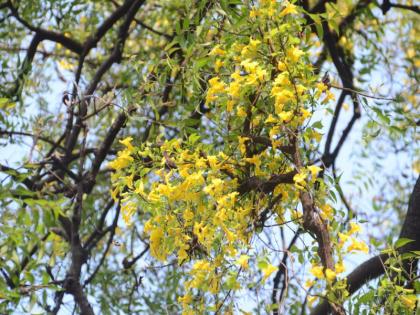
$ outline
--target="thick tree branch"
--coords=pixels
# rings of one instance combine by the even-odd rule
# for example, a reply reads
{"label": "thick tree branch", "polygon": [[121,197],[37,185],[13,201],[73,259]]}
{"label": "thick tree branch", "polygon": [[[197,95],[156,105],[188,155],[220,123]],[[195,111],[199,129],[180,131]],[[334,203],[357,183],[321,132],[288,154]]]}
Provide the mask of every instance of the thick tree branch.
{"label": "thick tree branch", "polygon": [[260,191],[266,193],[272,192],[278,184],[292,184],[294,175],[296,175],[297,171],[293,171],[283,174],[278,174],[272,175],[267,181],[259,177],[255,176],[245,179],[239,187],[237,191],[241,194],[247,193],[251,191]]}
{"label": "thick tree branch", "polygon": [[24,26],[31,31],[36,33],[41,42],[43,40],[48,40],[53,41],[59,43],[66,48],[78,54],[81,54],[83,50],[83,46],[79,42],[60,33],[48,30],[43,29],[32,25],[23,19],[21,17],[18,12],[18,9],[14,7],[10,0],[9,2],[8,0],[7,5],[11,11],[13,16]]}
{"label": "thick tree branch", "polygon": [[[419,175],[409,201],[407,214],[400,234],[400,238],[407,238],[415,241],[410,243],[409,243],[398,250],[402,253],[409,251],[420,250],[420,177]],[[351,295],[369,281],[382,275],[385,271],[384,266],[385,261],[387,260],[389,256],[385,254],[381,254],[370,259],[360,265],[347,276],[347,280],[348,290]],[[311,313],[311,315],[325,315],[329,313],[330,309],[327,301],[323,300]]]}
{"label": "thick tree branch", "polygon": [[417,5],[407,5],[396,3],[392,3],[388,0],[384,0],[381,6],[380,7],[384,16],[391,8],[395,8],[412,11],[418,14],[420,14],[420,7]]}
{"label": "thick tree branch", "polygon": [[[301,202],[303,210],[303,226],[306,231],[313,233],[318,244],[318,252],[322,265],[326,269],[335,270],[332,247],[327,223],[322,218],[315,208],[315,204],[313,198],[309,192],[304,189],[299,192],[299,198]],[[293,155],[293,160],[298,173],[303,166],[299,149],[298,136],[294,134],[293,143],[295,147],[295,151]],[[344,315],[345,313],[343,306],[329,301],[329,305],[333,311],[333,315]]]}

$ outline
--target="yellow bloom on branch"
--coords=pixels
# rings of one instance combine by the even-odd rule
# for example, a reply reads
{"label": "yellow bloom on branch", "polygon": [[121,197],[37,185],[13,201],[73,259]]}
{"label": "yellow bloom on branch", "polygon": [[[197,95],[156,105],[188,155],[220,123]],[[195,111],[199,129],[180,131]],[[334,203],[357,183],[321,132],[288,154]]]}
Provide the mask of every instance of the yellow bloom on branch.
{"label": "yellow bloom on branch", "polygon": [[246,151],[246,142],[250,140],[250,138],[246,137],[239,137],[241,136],[238,137],[239,147],[240,151],[242,155],[244,155]]}
{"label": "yellow bloom on branch", "polygon": [[248,265],[249,256],[247,255],[241,255],[237,261],[238,264],[244,269],[248,269],[249,266]]}
{"label": "yellow bloom on branch", "polygon": [[299,189],[303,190],[306,184],[305,179],[307,178],[307,174],[305,173],[299,173],[295,175],[294,175],[293,179],[295,184],[295,187]]}
{"label": "yellow bloom on branch", "polygon": [[276,123],[280,121],[271,114],[270,113],[268,117],[265,121],[265,123]]}
{"label": "yellow bloom on branch", "polygon": [[348,240],[349,236],[347,234],[343,233],[340,233],[339,231],[338,235],[340,239],[339,243],[341,246]]}
{"label": "yellow bloom on branch", "polygon": [[219,59],[217,59],[215,63],[215,64],[214,68],[216,73],[220,71],[220,69],[224,64],[224,62]]}
{"label": "yellow bloom on branch", "polygon": [[125,146],[126,146],[129,151],[133,151],[134,149],[133,144],[132,146],[131,141],[134,139],[131,137],[126,137],[125,139],[118,141]]}
{"label": "yellow bloom on branch", "polygon": [[417,302],[417,298],[416,295],[402,295],[400,298],[401,302],[411,310],[414,310],[416,306]]}
{"label": "yellow bloom on branch", "polygon": [[243,118],[247,117],[247,112],[245,110],[243,106],[239,106],[238,108],[237,106],[237,116]]}
{"label": "yellow bloom on branch", "polygon": [[183,216],[184,220],[188,222],[192,220],[194,217],[194,211],[193,213],[190,209],[186,209],[183,214]]}
{"label": "yellow bloom on branch", "polygon": [[267,264],[262,270],[263,274],[263,281],[264,281],[274,272],[278,270],[278,267],[275,266],[271,264]]}
{"label": "yellow bloom on branch", "polygon": [[335,270],[337,274],[343,273],[345,271],[345,267],[343,262],[338,262],[340,263],[336,263],[335,266]]}
{"label": "yellow bloom on branch", "polygon": [[293,47],[288,50],[287,53],[287,57],[293,62],[297,62],[300,58],[300,57],[304,55],[304,52],[296,47],[293,46]]}
{"label": "yellow bloom on branch", "polygon": [[156,258],[159,260],[164,261],[166,258],[165,251],[164,253],[163,246],[164,233],[162,229],[163,228],[158,227],[154,229],[153,229],[150,236],[150,244],[151,254]]}
{"label": "yellow bloom on branch", "polygon": [[108,167],[113,168],[111,169],[119,170],[124,168],[130,165],[132,161],[134,161],[133,157],[131,157],[131,153],[127,150],[122,150],[124,151],[119,151],[117,155],[117,158],[109,163],[108,162]]}
{"label": "yellow bloom on branch", "polygon": [[283,17],[289,14],[296,14],[298,13],[297,8],[295,5],[290,3],[291,2],[286,2],[286,4],[285,8],[281,11],[280,16],[281,17]]}
{"label": "yellow bloom on branch", "polygon": [[330,205],[326,204],[320,206],[321,212],[321,217],[325,220],[331,220],[333,217],[333,209]]}
{"label": "yellow bloom on branch", "polygon": [[282,71],[286,71],[287,69],[287,67],[285,63],[283,62],[279,62],[277,66],[278,70]]}
{"label": "yellow bloom on branch", "polygon": [[217,94],[224,92],[225,88],[225,84],[222,82],[221,82],[219,77],[213,77],[208,81],[209,85],[209,88],[207,92],[206,98],[206,102],[207,104],[217,99]]}
{"label": "yellow bloom on branch", "polygon": [[130,201],[126,203],[124,203],[121,207],[121,211],[123,219],[126,225],[129,226],[132,224],[132,217],[135,212],[137,207],[136,206],[134,202]]}
{"label": "yellow bloom on branch", "polygon": [[226,50],[225,52],[224,50],[220,48],[220,45],[216,45],[210,52],[209,55],[212,56],[223,56],[226,54]]}
{"label": "yellow bloom on branch", "polygon": [[360,251],[366,253],[370,252],[369,251],[369,249],[367,245],[362,241],[357,241],[356,239],[352,238],[351,237],[352,244],[350,245],[349,246],[347,250],[349,251],[347,252],[356,251]]}
{"label": "yellow bloom on branch", "polygon": [[316,180],[316,178],[318,174],[322,169],[322,168],[315,165],[312,165],[306,168],[310,171],[313,181],[315,178]]}
{"label": "yellow bloom on branch", "polygon": [[327,281],[331,282],[335,280],[336,276],[336,272],[335,272],[332,270],[328,268],[327,268],[325,273]]}
{"label": "yellow bloom on branch", "polygon": [[293,112],[291,111],[283,111],[279,113],[278,114],[278,115],[281,119],[283,122],[289,122],[293,117]]}
{"label": "yellow bloom on branch", "polygon": [[311,269],[310,271],[312,275],[319,279],[323,279],[324,277],[323,268],[322,266],[314,265]]}
{"label": "yellow bloom on branch", "polygon": [[348,235],[351,235],[361,231],[361,227],[356,223],[352,222],[350,222],[350,231],[349,229]]}

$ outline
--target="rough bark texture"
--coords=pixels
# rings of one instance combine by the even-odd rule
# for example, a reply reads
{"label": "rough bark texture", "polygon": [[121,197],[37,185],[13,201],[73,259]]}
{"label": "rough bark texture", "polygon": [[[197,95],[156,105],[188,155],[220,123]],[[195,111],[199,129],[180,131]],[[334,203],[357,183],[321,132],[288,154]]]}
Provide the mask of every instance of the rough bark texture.
{"label": "rough bark texture", "polygon": [[[420,176],[416,182],[408,204],[408,211],[400,234],[400,238],[406,238],[414,240],[414,242],[409,243],[401,248],[400,251],[404,252],[416,250],[420,250]],[[385,254],[384,254],[373,257],[360,265],[348,275],[347,280],[349,293],[352,294],[369,281],[378,277],[384,273],[384,263],[389,257]],[[322,315],[329,314],[331,310],[327,301],[323,300],[311,313],[311,315]]]}

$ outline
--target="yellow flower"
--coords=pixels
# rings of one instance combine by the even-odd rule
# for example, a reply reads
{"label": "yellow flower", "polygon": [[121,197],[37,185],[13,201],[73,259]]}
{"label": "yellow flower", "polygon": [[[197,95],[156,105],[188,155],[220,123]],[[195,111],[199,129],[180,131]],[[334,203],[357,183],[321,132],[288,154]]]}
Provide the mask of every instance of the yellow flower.
{"label": "yellow flower", "polygon": [[349,229],[348,235],[351,235],[361,231],[361,227],[356,223],[352,222],[350,222],[350,231]]}
{"label": "yellow flower", "polygon": [[343,103],[343,105],[342,106],[345,111],[348,111],[349,107],[348,103]]}
{"label": "yellow flower", "polygon": [[255,40],[251,38],[250,39],[249,45],[255,48],[257,48],[261,43],[261,41],[259,40]]}
{"label": "yellow flower", "polygon": [[286,2],[286,7],[281,11],[280,16],[280,17],[284,17],[285,15],[292,14],[296,14],[299,12],[296,9],[297,7],[289,2]]}
{"label": "yellow flower", "polygon": [[207,261],[201,260],[197,260],[194,264],[192,268],[193,271],[211,271],[212,269],[209,262]]}
{"label": "yellow flower", "polygon": [[407,57],[411,59],[412,58],[416,55],[416,53],[414,49],[412,48],[411,48],[407,50]]}
{"label": "yellow flower", "polygon": [[324,277],[323,268],[322,266],[314,265],[311,269],[310,271],[312,275],[313,275],[317,278],[319,279],[323,279]]}
{"label": "yellow flower", "polygon": [[246,145],[245,143],[251,139],[247,137],[239,137],[241,136],[238,137],[239,147],[240,151],[242,155],[244,155],[246,151]]}
{"label": "yellow flower", "polygon": [[331,282],[335,280],[336,276],[336,273],[332,270],[328,268],[327,268],[325,273],[326,275],[327,281]]}
{"label": "yellow flower", "polygon": [[143,181],[139,180],[140,181],[136,181],[136,187],[134,191],[134,193],[135,193],[143,197],[144,198],[145,196],[144,185]]}
{"label": "yellow flower", "polygon": [[193,300],[191,295],[188,294],[183,296],[178,297],[178,302],[182,303],[184,305],[190,305],[192,303],[192,299]]}
{"label": "yellow flower", "polygon": [[64,70],[69,70],[73,69],[73,64],[70,63],[65,60],[60,60],[58,63],[61,69],[62,68]]}
{"label": "yellow flower", "polygon": [[287,66],[286,65],[284,62],[279,62],[277,68],[279,68],[277,69],[281,71],[285,71],[287,70]]}
{"label": "yellow flower", "polygon": [[251,59],[246,59],[241,62],[241,66],[243,66],[247,73],[255,73],[258,66],[258,62],[254,61],[251,61]]}
{"label": "yellow flower", "polygon": [[329,90],[327,90],[326,93],[326,97],[323,99],[322,104],[325,104],[329,102],[330,101],[335,101],[335,95]]}
{"label": "yellow flower", "polygon": [[249,266],[248,265],[249,256],[247,255],[242,255],[238,258],[237,263],[244,269],[248,269]]}
{"label": "yellow flower", "polygon": [[125,146],[126,146],[129,151],[132,151],[134,148],[131,143],[131,141],[134,139],[131,137],[126,137],[125,139],[118,141]]}
{"label": "yellow flower", "polygon": [[209,55],[212,56],[223,56],[227,53],[222,49],[221,50],[220,45],[216,45],[210,52]]}
{"label": "yellow flower", "polygon": [[219,72],[220,68],[224,65],[224,62],[219,59],[217,59],[215,63],[215,64],[214,68],[216,73]]}
{"label": "yellow flower", "polygon": [[185,248],[180,248],[178,252],[178,262],[181,263],[186,260],[189,256],[188,253]]}
{"label": "yellow flower", "polygon": [[279,113],[278,114],[278,115],[281,119],[283,122],[289,122],[293,117],[293,112],[291,111],[283,111]]}
{"label": "yellow flower", "polygon": [[352,238],[351,237],[352,244],[350,245],[349,246],[347,250],[348,252],[355,251],[361,251],[365,253],[368,253],[369,251],[369,249],[367,245],[362,241],[357,241],[356,239]]}
{"label": "yellow flower", "polygon": [[271,114],[270,113],[268,117],[265,121],[265,123],[277,123],[279,120],[276,118]]}
{"label": "yellow flower", "polygon": [[208,81],[209,83],[209,88],[207,92],[206,98],[206,102],[207,104],[217,99],[217,95],[216,94],[223,92],[224,92],[225,88],[225,84],[222,82],[221,82],[219,77],[213,77]]}
{"label": "yellow flower", "polygon": [[116,170],[122,169],[128,166],[134,160],[133,157],[130,156],[130,152],[127,150],[122,151],[118,152],[117,157],[116,159],[108,163],[108,167],[112,168]]}
{"label": "yellow flower", "polygon": [[276,78],[274,82],[275,85],[278,86],[287,86],[291,85],[291,83],[289,79],[289,75],[288,72],[284,72],[280,74],[276,77]]}
{"label": "yellow flower", "polygon": [[295,183],[295,187],[299,189],[304,189],[306,183],[305,180],[307,176],[307,174],[305,173],[299,173],[294,175],[293,179]]}
{"label": "yellow flower", "polygon": [[346,234],[338,232],[340,233],[338,233],[340,240],[340,245],[342,245],[348,240],[349,236]]}
{"label": "yellow flower", "polygon": [[118,195],[120,191],[119,187],[118,186],[116,187],[112,190],[111,191],[111,195],[112,199],[116,202],[118,201]]}
{"label": "yellow flower", "polygon": [[259,155],[255,155],[251,158],[245,158],[244,160],[249,163],[252,164],[253,164],[257,167],[259,167],[261,164],[261,160]]}
{"label": "yellow flower", "polygon": [[411,310],[415,310],[413,309],[415,308],[417,303],[417,299],[416,295],[401,295],[400,300],[401,298],[401,302]]}
{"label": "yellow flower", "polygon": [[321,212],[321,217],[325,220],[331,220],[333,216],[333,210],[331,206],[327,204],[325,204],[320,206]]}
{"label": "yellow flower", "polygon": [[291,220],[296,221],[301,219],[303,215],[302,214],[302,213],[296,210],[293,210],[291,213]]}
{"label": "yellow flower", "polygon": [[287,53],[287,57],[293,62],[297,62],[302,55],[304,55],[304,52],[301,50],[293,46],[293,47],[288,50]]}
{"label": "yellow flower", "polygon": [[343,262],[342,261],[335,264],[335,269],[336,273],[343,273],[345,271],[345,267]]}
{"label": "yellow flower", "polygon": [[128,188],[132,189],[133,187],[134,173],[131,174],[131,175],[123,177],[123,182]]}
{"label": "yellow flower", "polygon": [[[298,84],[297,86],[296,84],[296,89],[298,94],[301,95],[305,94],[304,93],[307,89],[306,87],[300,84]],[[301,112],[305,110],[306,111],[303,107],[301,110]]]}
{"label": "yellow flower", "polygon": [[312,165],[306,168],[311,172],[311,173],[313,181],[314,180],[315,180],[318,174],[322,169],[322,168],[315,165]]}
{"label": "yellow flower", "polygon": [[151,253],[153,256],[159,260],[163,261],[167,258],[163,250],[163,245],[164,233],[162,229],[163,228],[158,227],[154,229],[153,229],[150,236],[150,245]]}
{"label": "yellow flower", "polygon": [[135,203],[130,201],[126,203],[121,206],[121,210],[122,216],[124,221],[127,226],[131,225],[132,223],[131,219],[136,210],[136,206]]}
{"label": "yellow flower", "polygon": [[328,88],[328,86],[321,82],[318,82],[316,86],[319,91],[322,92],[326,91]]}
{"label": "yellow flower", "polygon": [[254,18],[258,16],[258,10],[256,8],[252,8],[250,11],[249,16],[252,18]]}
{"label": "yellow flower", "polygon": [[294,100],[294,94],[290,91],[283,88],[278,87],[274,87],[271,91],[271,95],[275,97],[275,112],[278,114],[283,111],[283,107],[286,102]]}
{"label": "yellow flower", "polygon": [[228,95],[234,98],[238,98],[240,96],[241,90],[241,86],[240,81],[234,80],[236,81],[232,81],[229,85],[226,92],[227,92]]}
{"label": "yellow flower", "polygon": [[274,272],[278,270],[278,267],[275,266],[271,264],[267,264],[262,270],[263,274],[263,281],[264,281]]}
{"label": "yellow flower", "polygon": [[305,108],[301,108],[300,111],[302,117],[302,121],[303,121],[312,115],[310,111],[306,110]]}
{"label": "yellow flower", "polygon": [[244,106],[239,106],[237,109],[237,116],[243,118],[247,117],[247,114],[244,108],[242,107]]}
{"label": "yellow flower", "polygon": [[189,221],[191,221],[194,217],[194,211],[193,213],[190,209],[186,209],[183,214],[183,216],[184,220],[188,222]]}
{"label": "yellow flower", "polygon": [[233,111],[233,106],[235,105],[235,101],[233,100],[228,100],[226,106],[226,111],[229,113]]}
{"label": "yellow flower", "polygon": [[226,237],[229,243],[235,242],[236,238],[235,234],[230,231],[230,230],[225,227],[223,230],[224,230]]}

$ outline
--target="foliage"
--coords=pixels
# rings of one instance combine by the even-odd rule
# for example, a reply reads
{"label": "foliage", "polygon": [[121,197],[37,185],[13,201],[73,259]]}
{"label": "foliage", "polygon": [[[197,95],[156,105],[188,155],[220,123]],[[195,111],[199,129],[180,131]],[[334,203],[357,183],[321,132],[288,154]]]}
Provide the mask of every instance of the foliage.
{"label": "foliage", "polygon": [[[1,164],[0,285],[0,312],[65,313],[73,310],[82,314],[142,314],[147,313],[220,314],[279,313],[343,314],[412,313],[417,307],[420,290],[416,266],[420,251],[420,183],[414,179],[419,170],[417,126],[420,120],[418,106],[417,5],[360,0],[356,1],[184,1],[123,1],[53,0],[19,1],[6,0],[0,3],[1,68],[0,73],[0,133],[6,156],[15,148],[18,152],[8,164]],[[351,169],[340,157],[350,147],[356,163]],[[374,255],[353,271],[345,268],[355,256],[359,263],[369,254]],[[358,204],[356,200],[369,200],[373,190],[381,189],[370,205]],[[391,169],[392,159],[399,159],[401,169]],[[31,139],[28,150],[23,146]]]}

